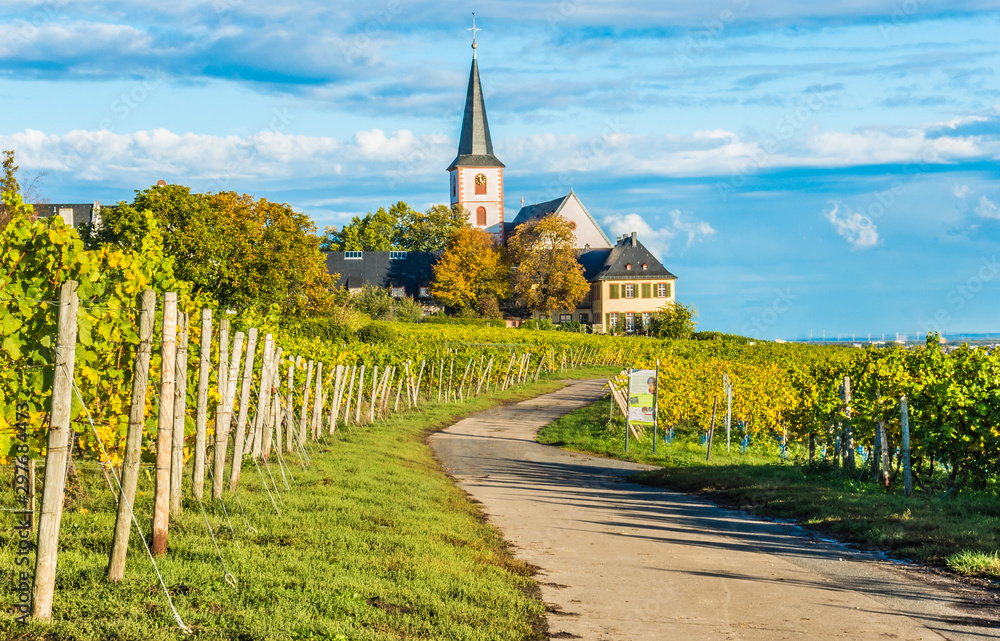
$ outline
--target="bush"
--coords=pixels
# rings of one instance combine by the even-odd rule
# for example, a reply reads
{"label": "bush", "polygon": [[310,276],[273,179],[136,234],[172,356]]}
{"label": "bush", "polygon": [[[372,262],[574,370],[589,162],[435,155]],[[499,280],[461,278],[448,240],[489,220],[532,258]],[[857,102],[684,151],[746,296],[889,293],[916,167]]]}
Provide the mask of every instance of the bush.
{"label": "bush", "polygon": [[420,322],[424,316],[423,307],[411,297],[404,297],[395,300],[394,307],[394,314],[397,321],[413,323]]}
{"label": "bush", "polygon": [[559,326],[555,324],[548,318],[544,318],[539,320],[530,320],[526,321],[520,325],[520,329],[547,330],[558,330]]}
{"label": "bush", "polygon": [[314,318],[300,321],[297,326],[289,328],[291,333],[302,338],[317,338],[329,342],[350,342],[354,337],[355,331],[349,324],[341,323],[329,318]]}
{"label": "bush", "polygon": [[390,343],[395,340],[396,334],[392,327],[384,323],[373,322],[361,328],[356,335],[359,341],[370,344],[377,343]]}

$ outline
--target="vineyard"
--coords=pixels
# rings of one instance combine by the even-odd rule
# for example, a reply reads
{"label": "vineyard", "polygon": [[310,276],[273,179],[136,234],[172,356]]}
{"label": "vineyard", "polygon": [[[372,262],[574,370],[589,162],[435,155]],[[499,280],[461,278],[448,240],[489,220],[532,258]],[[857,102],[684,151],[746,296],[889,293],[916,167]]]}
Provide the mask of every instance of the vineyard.
{"label": "vineyard", "polygon": [[[921,349],[851,349],[768,343],[671,341],[445,324],[371,323],[346,340],[327,340],[273,315],[221,309],[175,275],[154,231],[137,252],[108,247],[87,251],[74,230],[55,220],[9,225],[3,232],[0,259],[0,457],[16,471],[17,497],[38,537],[32,615],[51,620],[64,487],[79,466],[96,465],[116,503],[117,520],[101,546],[109,546],[107,580],[123,580],[130,532],[150,519],[132,511],[141,473],[152,474],[154,499],[150,559],[170,554],[169,525],[184,509],[238,497],[248,472],[277,514],[293,475],[311,464],[314,445],[348,427],[360,428],[430,403],[463,403],[583,366],[659,367],[659,421],[661,426],[708,432],[721,401],[729,400],[722,381],[732,384],[731,418],[739,435],[753,442],[802,443],[812,457],[829,458],[853,473],[859,447],[870,453],[871,475],[887,485],[904,473],[919,485],[944,472],[951,488],[988,489],[996,482],[1000,448],[1000,354],[965,348],[946,354],[934,339]],[[36,474],[44,482],[37,524],[34,519]],[[4,533],[4,545],[15,549],[17,537]],[[179,629],[186,629],[179,613],[173,612]]]}

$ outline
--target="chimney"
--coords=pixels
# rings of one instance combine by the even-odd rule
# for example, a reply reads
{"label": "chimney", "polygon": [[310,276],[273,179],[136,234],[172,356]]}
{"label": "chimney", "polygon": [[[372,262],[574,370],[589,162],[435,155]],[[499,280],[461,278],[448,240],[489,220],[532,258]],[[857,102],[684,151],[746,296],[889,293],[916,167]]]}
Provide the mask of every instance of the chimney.
{"label": "chimney", "polygon": [[621,236],[617,236],[616,239],[616,244],[621,242]]}
{"label": "chimney", "polygon": [[636,245],[636,241],[637,233],[633,231],[631,235],[631,244],[634,248]]}

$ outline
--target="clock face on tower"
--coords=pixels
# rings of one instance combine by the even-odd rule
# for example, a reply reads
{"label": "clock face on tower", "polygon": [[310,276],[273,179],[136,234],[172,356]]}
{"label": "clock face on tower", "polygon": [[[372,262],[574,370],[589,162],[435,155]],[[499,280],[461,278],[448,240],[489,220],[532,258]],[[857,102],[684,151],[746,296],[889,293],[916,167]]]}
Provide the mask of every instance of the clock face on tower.
{"label": "clock face on tower", "polygon": [[481,186],[486,184],[486,176],[483,174],[478,174],[475,178],[475,184]]}

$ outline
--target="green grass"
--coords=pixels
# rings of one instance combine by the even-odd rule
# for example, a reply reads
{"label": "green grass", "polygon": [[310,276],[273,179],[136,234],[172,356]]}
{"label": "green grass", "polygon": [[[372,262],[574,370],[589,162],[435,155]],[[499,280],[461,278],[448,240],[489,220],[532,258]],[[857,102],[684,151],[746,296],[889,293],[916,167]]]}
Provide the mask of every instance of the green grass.
{"label": "green grass", "polygon": [[948,567],[960,574],[972,576],[981,576],[986,575],[1000,577],[1000,557],[997,552],[990,553],[969,551],[963,551],[948,557],[947,562]]}
{"label": "green grass", "polygon": [[[345,428],[312,447],[312,465],[306,470],[290,458],[293,490],[281,493],[280,516],[276,515],[254,466],[245,467],[239,494],[254,532],[248,532],[237,502],[227,493],[225,501],[236,534],[235,539],[218,504],[205,503],[225,560],[239,584],[235,590],[223,581],[223,572],[197,503],[187,498],[183,515],[171,520],[169,553],[158,562],[179,613],[198,639],[280,640],[303,639],[397,639],[514,640],[544,638],[544,607],[538,598],[531,567],[513,558],[499,532],[485,523],[480,509],[442,472],[426,443],[426,435],[472,412],[550,392],[563,385],[554,380],[457,405],[429,404],[425,409],[366,427]],[[13,516],[0,511],[0,638],[12,640],[183,639],[133,528],[125,579],[117,586],[106,582],[105,573],[114,520],[114,500],[99,471],[82,462],[79,482],[69,486],[61,533],[53,623],[18,625],[8,608],[15,602]],[[148,537],[152,502],[151,470],[143,468],[137,501],[139,519]],[[4,508],[12,504],[10,467],[0,473]],[[588,368],[554,376],[571,379],[606,375],[608,370]],[[279,476],[274,459],[270,471]]]}
{"label": "green grass", "polygon": [[716,502],[770,518],[794,519],[816,530],[898,556],[954,569],[973,576],[998,576],[995,550],[1000,549],[1000,499],[994,493],[954,492],[942,499],[938,493],[905,497],[896,485],[889,491],[869,482],[861,470],[849,478],[832,465],[820,462],[808,463],[801,448],[790,448],[790,460],[781,460],[775,444],[754,446],[749,454],[740,454],[735,435],[733,453],[726,454],[725,435],[717,432],[710,464],[705,462],[706,451],[694,434],[682,433],[668,447],[660,442],[654,456],[649,435],[624,454],[624,424],[615,421],[609,426],[610,398],[569,414],[540,431],[539,441],[578,451],[663,466],[657,470],[636,475],[635,480],[650,485],[705,495]]}

